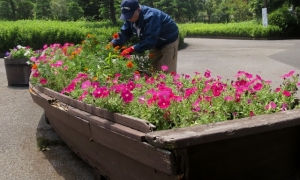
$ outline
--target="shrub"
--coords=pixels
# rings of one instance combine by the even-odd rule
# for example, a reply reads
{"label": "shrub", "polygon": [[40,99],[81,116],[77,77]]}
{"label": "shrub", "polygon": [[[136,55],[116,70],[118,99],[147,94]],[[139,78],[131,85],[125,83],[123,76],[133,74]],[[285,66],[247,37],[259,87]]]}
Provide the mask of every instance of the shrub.
{"label": "shrub", "polygon": [[286,8],[288,7],[282,7],[271,13],[270,14],[268,18],[269,24],[279,26],[282,30],[282,34],[285,36],[299,36],[300,34],[297,30],[298,28],[297,18]]}

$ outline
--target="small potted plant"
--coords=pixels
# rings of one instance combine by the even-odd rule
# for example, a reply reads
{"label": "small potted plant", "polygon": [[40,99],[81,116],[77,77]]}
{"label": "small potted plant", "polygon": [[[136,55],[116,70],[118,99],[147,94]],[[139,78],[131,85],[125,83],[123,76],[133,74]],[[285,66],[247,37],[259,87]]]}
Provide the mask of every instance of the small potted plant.
{"label": "small potted plant", "polygon": [[29,83],[29,79],[31,72],[30,57],[34,57],[36,53],[32,50],[32,48],[19,45],[15,47],[15,48],[10,50],[10,52],[6,52],[5,55],[4,59],[6,74],[7,76],[8,86],[17,86],[28,85]]}

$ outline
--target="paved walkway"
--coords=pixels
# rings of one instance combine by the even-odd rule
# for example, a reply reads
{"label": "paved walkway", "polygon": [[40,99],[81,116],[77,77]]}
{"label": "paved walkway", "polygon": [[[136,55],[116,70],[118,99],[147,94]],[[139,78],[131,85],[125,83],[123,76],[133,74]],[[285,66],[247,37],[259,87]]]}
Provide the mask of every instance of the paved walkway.
{"label": "paved walkway", "polygon": [[[61,179],[72,180],[86,180],[93,179],[92,169],[66,146],[61,143],[49,146],[50,150],[46,151],[39,151],[36,138],[43,137],[50,140],[50,142],[61,142],[49,125],[45,124],[43,117],[43,110],[33,102],[26,87],[8,87],[6,77],[3,59],[0,59],[0,93],[1,91],[0,106],[0,179],[7,180],[57,180]],[[192,75],[196,71],[202,73],[207,69],[211,71],[214,78],[218,75],[223,77],[223,79],[233,79],[238,70],[242,70],[259,75],[264,79],[272,80],[275,87],[281,83],[280,76],[292,70],[300,74],[300,40],[283,40],[269,41],[205,39],[185,38],[186,47],[179,51],[178,68],[178,72]]]}

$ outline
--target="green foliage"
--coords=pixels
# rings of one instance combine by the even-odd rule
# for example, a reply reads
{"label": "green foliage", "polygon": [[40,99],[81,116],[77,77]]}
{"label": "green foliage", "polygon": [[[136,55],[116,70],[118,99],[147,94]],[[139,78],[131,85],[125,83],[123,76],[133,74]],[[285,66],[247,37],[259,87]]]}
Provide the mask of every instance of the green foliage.
{"label": "green foliage", "polygon": [[70,2],[69,4],[68,2],[67,11],[68,15],[69,13],[69,17],[75,21],[83,17],[83,13],[84,13],[83,9],[81,8],[77,2]]}
{"label": "green foliage", "polygon": [[35,11],[36,15],[36,19],[51,19],[52,17],[51,5],[50,0],[37,0],[36,3]]}
{"label": "green foliage", "polygon": [[20,1],[22,2],[18,3],[17,14],[17,19],[33,19],[34,15],[33,12],[35,4],[29,1]]}
{"label": "green foliage", "polygon": [[252,22],[242,22],[240,23],[215,24],[194,23],[180,24],[179,25],[180,30],[184,32],[188,36],[213,36],[234,37],[241,37],[262,38],[275,37],[279,35],[281,33],[281,29],[277,26],[272,26],[264,27],[260,24]]}
{"label": "green foliage", "polygon": [[268,18],[268,21],[270,25],[275,25],[280,27],[281,29],[282,27],[282,32],[284,36],[293,36],[300,35],[299,28],[297,21],[297,17],[290,12],[286,6],[281,8],[271,13]]}

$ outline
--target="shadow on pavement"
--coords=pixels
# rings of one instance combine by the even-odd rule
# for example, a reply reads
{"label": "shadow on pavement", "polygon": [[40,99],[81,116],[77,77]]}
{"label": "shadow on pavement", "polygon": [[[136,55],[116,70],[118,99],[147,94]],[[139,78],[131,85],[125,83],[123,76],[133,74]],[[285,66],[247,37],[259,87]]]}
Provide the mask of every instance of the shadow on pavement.
{"label": "shadow on pavement", "polygon": [[71,150],[62,140],[59,136],[50,125],[46,123],[45,118],[43,113],[40,119],[38,125],[36,133],[37,146],[43,153],[45,157],[50,163],[53,167],[59,176],[63,177],[63,179],[68,180],[90,180],[94,179],[93,173],[93,169],[84,161]]}

